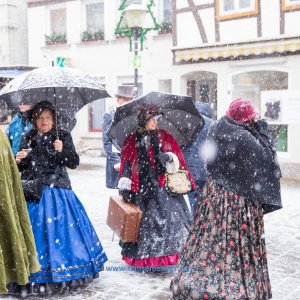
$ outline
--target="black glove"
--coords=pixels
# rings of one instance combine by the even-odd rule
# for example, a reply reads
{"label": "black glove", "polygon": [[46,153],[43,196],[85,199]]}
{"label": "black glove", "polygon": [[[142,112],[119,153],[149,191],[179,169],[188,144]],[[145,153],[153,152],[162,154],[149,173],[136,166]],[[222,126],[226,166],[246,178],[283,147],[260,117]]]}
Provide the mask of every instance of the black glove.
{"label": "black glove", "polygon": [[173,160],[171,156],[165,153],[160,152],[159,155],[159,160],[164,163],[168,162],[172,162]]}
{"label": "black glove", "polygon": [[124,201],[128,203],[133,202],[133,193],[132,195],[131,191],[127,190],[119,190],[119,193],[122,197]]}

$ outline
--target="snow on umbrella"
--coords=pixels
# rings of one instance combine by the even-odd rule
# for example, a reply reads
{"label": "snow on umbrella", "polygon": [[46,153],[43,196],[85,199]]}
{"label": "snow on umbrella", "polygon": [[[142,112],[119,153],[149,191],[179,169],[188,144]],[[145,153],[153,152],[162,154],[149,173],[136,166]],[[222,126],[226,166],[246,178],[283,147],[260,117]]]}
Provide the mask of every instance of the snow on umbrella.
{"label": "snow on umbrella", "polygon": [[[15,107],[20,104],[32,104],[32,105],[45,100],[51,102],[56,108],[59,120],[68,120],[72,123],[71,127],[75,125],[75,114],[85,105],[95,100],[105,98],[110,96],[97,79],[86,74],[79,70],[71,68],[47,67],[41,67],[25,73],[17,77],[8,83],[0,92],[0,100],[5,102],[11,107]],[[62,123],[61,125],[62,129],[64,127]]]}
{"label": "snow on umbrella", "polygon": [[167,131],[175,138],[180,146],[183,147],[189,146],[196,138],[198,133],[205,123],[202,117],[195,106],[191,97],[155,92],[150,92],[150,93],[135,99],[128,103],[117,108],[112,125],[111,126],[108,131],[108,135],[115,145],[122,147],[123,144],[127,136],[128,136],[136,130],[138,122],[138,112],[143,105],[153,105],[157,107],[159,113],[162,113],[162,117],[158,120],[158,127]]}

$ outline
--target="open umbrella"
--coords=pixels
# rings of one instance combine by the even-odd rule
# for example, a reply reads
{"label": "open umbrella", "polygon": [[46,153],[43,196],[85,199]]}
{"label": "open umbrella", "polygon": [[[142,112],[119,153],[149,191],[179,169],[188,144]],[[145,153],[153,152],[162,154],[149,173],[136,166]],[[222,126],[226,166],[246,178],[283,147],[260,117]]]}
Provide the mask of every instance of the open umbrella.
{"label": "open umbrella", "polygon": [[0,101],[6,102],[10,107],[14,107],[20,104],[35,104],[45,100],[50,102],[55,106],[58,116],[57,120],[70,120],[61,123],[59,127],[69,130],[75,123],[75,114],[85,105],[95,100],[103,98],[110,97],[99,81],[95,78],[90,76],[79,70],[71,68],[47,67],[41,67],[25,73],[17,77],[8,83],[0,92]]}
{"label": "open umbrella", "polygon": [[138,122],[138,112],[143,105],[153,105],[157,107],[159,112],[163,114],[158,123],[158,127],[167,131],[174,137],[180,146],[184,148],[192,143],[196,138],[198,133],[204,124],[204,121],[202,117],[195,106],[191,97],[155,92],[150,92],[150,93],[135,99],[128,103],[117,108],[112,125],[111,126],[108,131],[108,137],[121,148],[127,136],[136,130]]}

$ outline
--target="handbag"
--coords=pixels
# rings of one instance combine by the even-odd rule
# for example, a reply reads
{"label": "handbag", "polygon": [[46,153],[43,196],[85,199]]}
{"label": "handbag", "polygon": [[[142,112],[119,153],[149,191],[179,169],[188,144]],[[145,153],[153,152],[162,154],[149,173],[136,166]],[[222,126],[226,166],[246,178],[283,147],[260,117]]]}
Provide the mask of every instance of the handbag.
{"label": "handbag", "polygon": [[39,201],[42,195],[43,189],[43,187],[39,179],[33,179],[31,180],[21,180],[24,194],[26,201]]}
{"label": "handbag", "polygon": [[185,194],[187,194],[192,191],[192,184],[190,179],[186,170],[180,170],[174,173],[167,173],[166,176],[166,180],[165,187],[168,193],[172,196],[177,196]]}
{"label": "handbag", "polygon": [[110,199],[107,217],[107,224],[120,238],[123,243],[135,243],[139,241],[140,224],[142,216],[142,211],[134,204],[125,202],[122,197],[118,196],[111,196]]}

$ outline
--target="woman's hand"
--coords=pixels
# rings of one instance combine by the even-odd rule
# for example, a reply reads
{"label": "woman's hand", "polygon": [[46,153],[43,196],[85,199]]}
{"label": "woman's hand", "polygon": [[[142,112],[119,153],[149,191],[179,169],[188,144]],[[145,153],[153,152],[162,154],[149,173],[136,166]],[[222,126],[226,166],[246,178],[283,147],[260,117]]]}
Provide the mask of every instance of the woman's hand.
{"label": "woman's hand", "polygon": [[53,144],[56,151],[61,152],[62,152],[63,146],[63,144],[61,140],[57,139],[58,140],[55,140],[54,144]]}
{"label": "woman's hand", "polygon": [[20,163],[22,159],[26,158],[29,152],[30,151],[22,151],[24,150],[17,152],[16,157],[16,161],[18,165]]}

